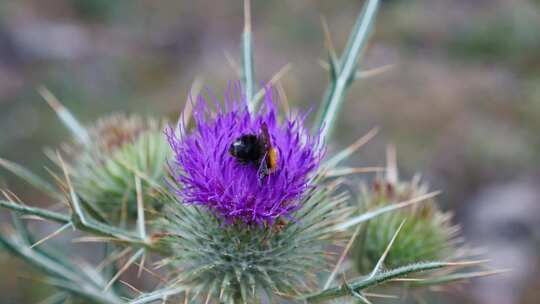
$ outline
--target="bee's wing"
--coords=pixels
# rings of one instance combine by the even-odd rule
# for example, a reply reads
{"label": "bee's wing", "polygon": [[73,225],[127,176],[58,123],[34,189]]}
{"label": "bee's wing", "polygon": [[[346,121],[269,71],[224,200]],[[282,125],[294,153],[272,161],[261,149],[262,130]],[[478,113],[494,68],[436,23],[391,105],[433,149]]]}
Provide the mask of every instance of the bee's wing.
{"label": "bee's wing", "polygon": [[264,121],[261,126],[261,139],[264,145],[266,150],[273,148],[271,141],[270,135],[269,133],[267,124]]}

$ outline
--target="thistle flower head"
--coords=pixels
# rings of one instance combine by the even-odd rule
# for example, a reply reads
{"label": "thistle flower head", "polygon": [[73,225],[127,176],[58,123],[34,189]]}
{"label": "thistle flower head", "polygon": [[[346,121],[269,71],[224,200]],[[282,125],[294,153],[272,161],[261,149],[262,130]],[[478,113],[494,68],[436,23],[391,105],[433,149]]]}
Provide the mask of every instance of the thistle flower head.
{"label": "thistle flower head", "polygon": [[[441,211],[433,198],[426,198],[427,201],[421,202],[415,205],[376,217],[366,224],[364,234],[358,237],[355,252],[355,260],[358,271],[365,273],[373,269],[384,252],[394,233],[405,219],[405,222],[385,261],[385,265],[392,268],[418,262],[452,258],[456,251],[456,238],[459,227],[451,223],[452,213]],[[370,187],[363,186],[361,201],[364,208],[369,209],[382,208],[393,204],[410,200],[428,194],[428,186],[420,182],[417,177],[409,181],[400,181],[395,178],[385,178],[381,177],[376,179]]]}
{"label": "thistle flower head", "polygon": [[[346,207],[344,194],[335,195],[336,184],[330,185],[323,182],[316,172],[323,154],[317,137],[310,136],[304,128],[304,116],[293,116],[280,121],[273,102],[271,89],[267,89],[264,104],[258,114],[249,113],[244,98],[231,98],[227,93],[224,103],[215,102],[214,112],[203,97],[198,98],[194,113],[194,129],[188,133],[184,124],[180,124],[178,130],[169,129],[166,133],[174,154],[174,161],[171,165],[172,177],[170,194],[178,203],[169,204],[163,224],[164,236],[161,243],[174,255],[163,262],[180,271],[174,282],[189,285],[196,294],[206,294],[212,298],[219,298],[220,303],[250,303],[259,301],[262,295],[296,295],[312,286],[315,278],[313,269],[325,269],[325,249],[343,238],[331,228],[350,214],[350,208]],[[247,141],[241,144],[253,144],[261,146],[249,151],[240,150],[241,138]]]}
{"label": "thistle flower head", "polygon": [[[304,128],[304,116],[289,117],[283,121],[278,120],[271,89],[266,88],[265,103],[258,115],[249,113],[244,99],[226,96],[223,106],[216,102],[214,113],[204,98],[199,96],[194,114],[195,126],[191,133],[186,133],[184,125],[180,126],[180,134],[176,134],[173,129],[169,129],[167,136],[175,156],[172,171],[178,186],[177,195],[186,203],[206,206],[227,223],[242,222],[248,224],[274,224],[278,218],[291,218],[292,213],[300,207],[302,196],[310,186],[310,181],[319,164],[323,153],[319,147],[318,138],[310,135]],[[249,139],[251,145],[260,145],[253,148],[250,160],[234,156],[230,146],[244,136]],[[268,161],[274,161],[273,168],[268,168]]]}
{"label": "thistle flower head", "polygon": [[86,204],[107,219],[119,220],[122,214],[125,219],[135,218],[137,194],[135,184],[136,175],[141,179],[143,197],[146,207],[150,209],[155,208],[158,202],[154,198],[154,193],[156,189],[163,180],[166,167],[166,161],[171,153],[163,136],[164,123],[154,119],[144,119],[138,116],[130,116],[117,114],[103,118],[87,128],[90,138],[90,144],[75,143],[68,147],[68,152],[72,169],[74,188]]}

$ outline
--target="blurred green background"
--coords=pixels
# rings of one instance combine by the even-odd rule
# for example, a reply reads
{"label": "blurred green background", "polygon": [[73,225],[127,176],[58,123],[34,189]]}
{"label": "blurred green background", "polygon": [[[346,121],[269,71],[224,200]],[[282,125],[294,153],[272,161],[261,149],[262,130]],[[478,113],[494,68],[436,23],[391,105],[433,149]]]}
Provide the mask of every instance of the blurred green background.
{"label": "blurred green background", "polygon": [[[440,200],[445,209],[456,210],[456,220],[463,225],[465,236],[472,246],[484,248],[495,266],[514,269],[510,274],[483,280],[435,295],[429,301],[455,303],[538,303],[540,278],[540,157],[540,0],[388,0],[383,2],[376,29],[361,66],[367,69],[389,64],[394,66],[390,71],[354,84],[342,112],[331,151],[344,147],[376,125],[382,128],[379,136],[356,155],[350,163],[359,166],[382,165],[386,143],[395,143],[403,178],[420,172],[433,187],[444,190]],[[45,85],[86,124],[109,112],[136,112],[176,117],[182,108],[192,82],[198,76],[203,77],[205,84],[216,92],[238,77],[226,54],[239,62],[242,21],[242,1],[203,1],[17,0],[0,0],[0,156],[21,163],[46,177],[45,166],[53,167],[44,154],[43,148],[57,146],[69,135],[36,90],[39,85]],[[326,57],[320,16],[326,17],[336,48],[342,49],[363,1],[342,0],[332,1],[317,0],[271,1],[252,0],[256,75],[259,81],[266,81],[288,62],[293,67],[282,80],[288,99],[294,106],[304,109],[319,102],[327,82],[327,73],[317,61]],[[42,285],[23,264],[0,253],[0,303],[37,303],[49,293],[49,287]],[[42,202],[43,198],[3,170],[0,174],[0,186],[7,186],[30,202]]]}

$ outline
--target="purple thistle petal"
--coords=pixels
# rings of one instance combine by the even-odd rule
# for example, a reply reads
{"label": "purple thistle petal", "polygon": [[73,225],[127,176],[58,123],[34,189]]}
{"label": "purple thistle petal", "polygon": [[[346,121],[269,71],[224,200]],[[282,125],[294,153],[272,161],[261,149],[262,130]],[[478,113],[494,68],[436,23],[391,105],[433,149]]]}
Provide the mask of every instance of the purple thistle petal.
{"label": "purple thistle petal", "polygon": [[[272,225],[279,217],[292,218],[291,213],[299,209],[302,196],[310,187],[310,181],[324,154],[324,149],[319,148],[319,136],[312,137],[304,127],[305,115],[298,115],[279,121],[272,94],[272,88],[265,88],[265,99],[260,113],[252,116],[248,111],[244,96],[238,102],[239,90],[235,84],[231,91],[226,92],[223,106],[218,102],[216,97],[210,95],[211,102],[216,110],[212,112],[206,99],[202,95],[198,96],[193,115],[196,127],[187,135],[183,125],[181,134],[175,134],[173,127],[166,130],[166,135],[175,156],[171,167],[177,186],[176,194],[186,203],[206,206],[214,213],[223,219],[225,223],[233,223],[239,220],[247,224]],[[267,176],[261,178],[259,165],[251,164],[242,164],[229,153],[229,146],[239,137],[246,134],[260,134],[263,123],[267,125],[272,144],[278,152],[277,168]]]}

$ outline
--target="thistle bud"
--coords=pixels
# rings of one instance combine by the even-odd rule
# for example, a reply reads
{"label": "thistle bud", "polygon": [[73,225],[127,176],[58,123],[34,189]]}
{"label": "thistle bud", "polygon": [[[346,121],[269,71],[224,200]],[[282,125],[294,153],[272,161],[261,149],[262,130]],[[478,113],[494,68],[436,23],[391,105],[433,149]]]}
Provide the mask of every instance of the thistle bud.
{"label": "thistle bud", "polygon": [[[354,253],[354,258],[358,272],[365,273],[371,271],[384,252],[401,223],[405,221],[401,230],[390,250],[385,260],[385,267],[392,268],[418,262],[446,259],[452,256],[455,251],[455,238],[459,228],[451,223],[452,214],[440,210],[433,198],[429,198],[414,205],[378,216],[367,223],[357,238]],[[361,205],[368,210],[380,208],[426,195],[428,191],[427,185],[420,183],[418,178],[408,181],[400,181],[396,178],[377,178],[370,187],[362,185]]]}
{"label": "thistle bud", "polygon": [[155,195],[157,190],[162,187],[165,176],[167,159],[170,154],[170,150],[163,134],[164,123],[150,118],[145,120],[137,116],[113,115],[100,120],[94,125],[88,128],[90,143],[85,145],[78,143],[72,145],[68,151],[72,173],[73,185],[75,190],[86,205],[102,217],[115,222],[122,220],[129,222],[136,218],[137,210],[137,194],[135,182],[136,177],[140,178],[142,187],[142,196],[146,209],[160,209],[160,204]]}

